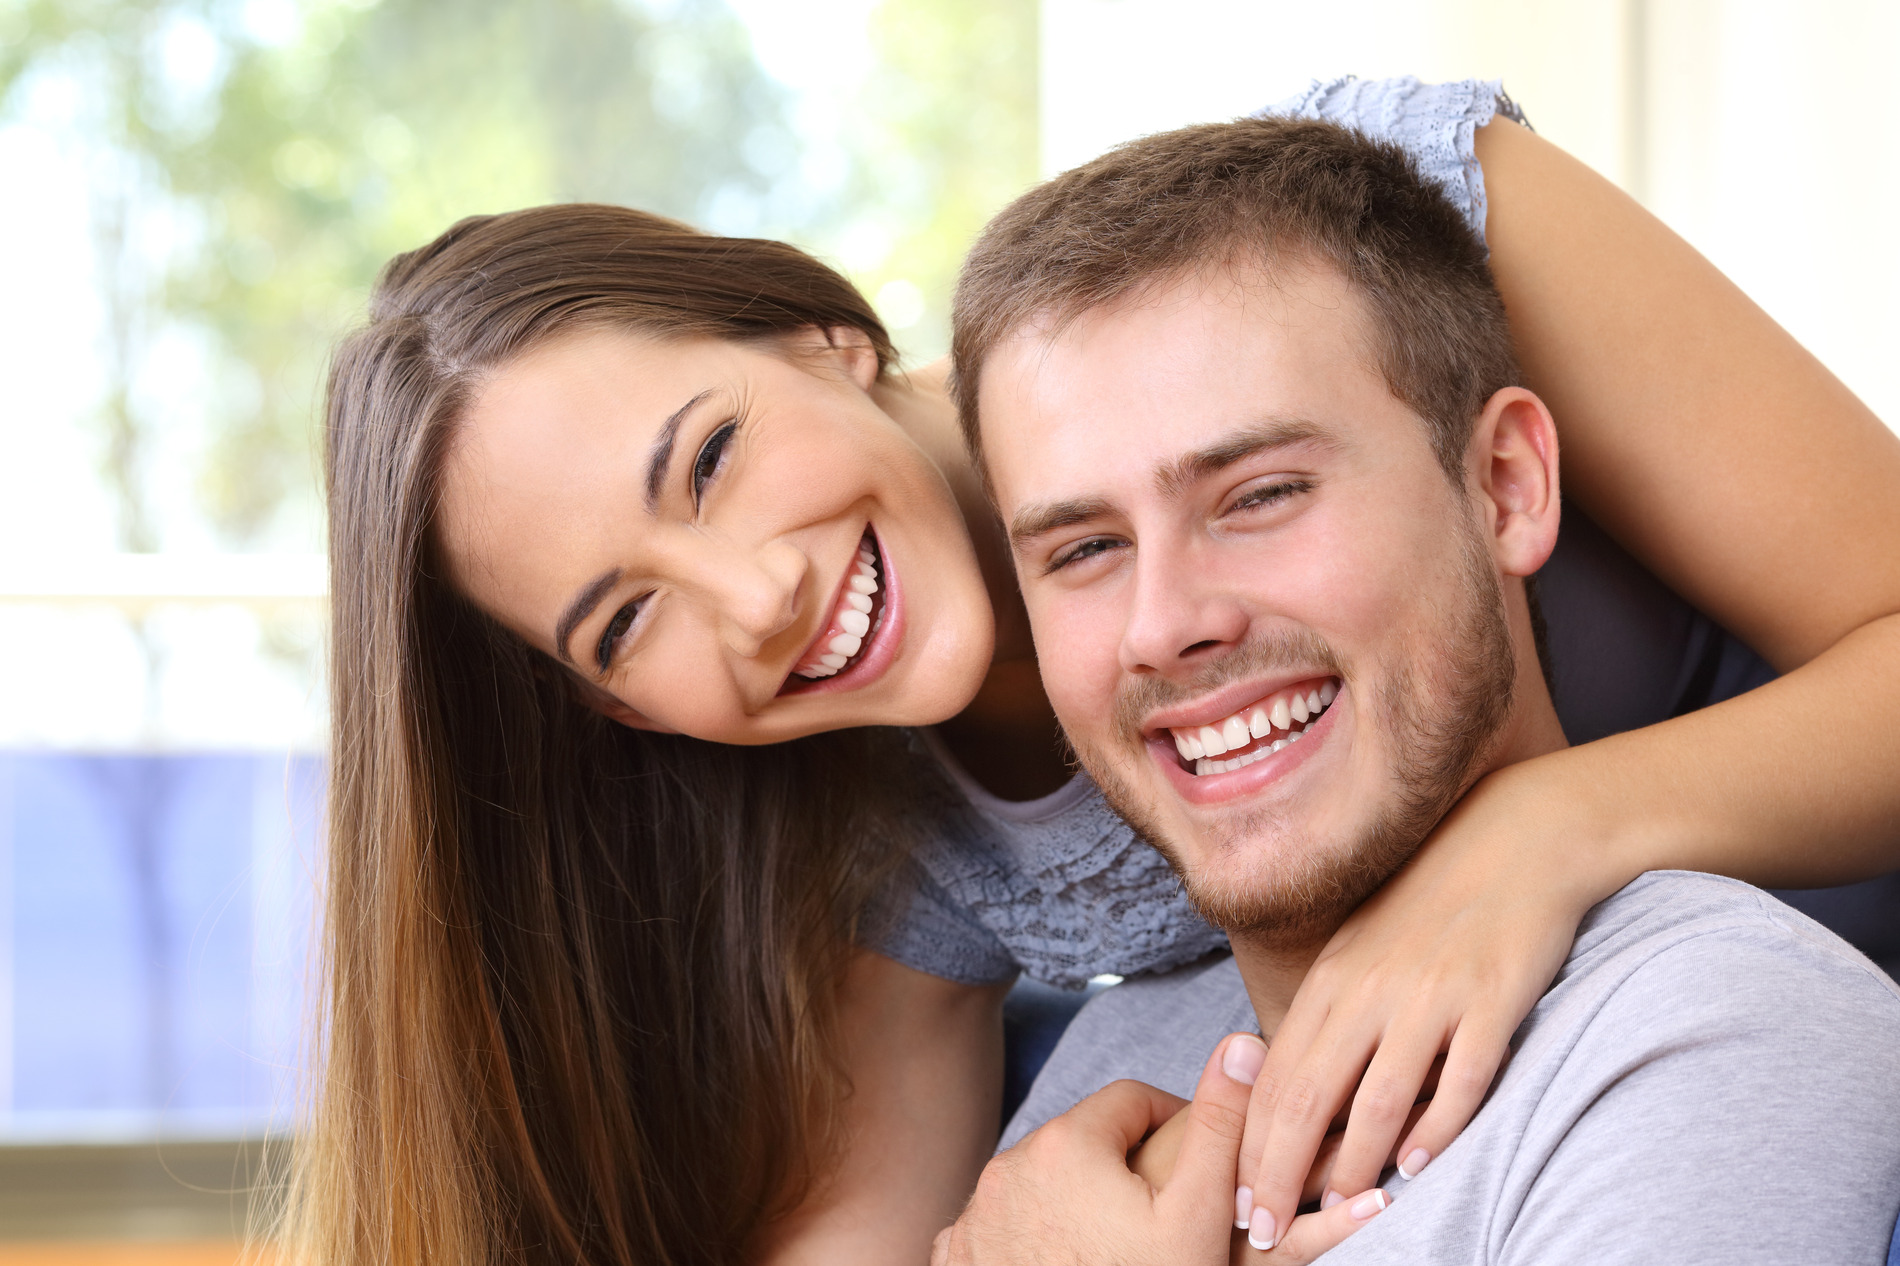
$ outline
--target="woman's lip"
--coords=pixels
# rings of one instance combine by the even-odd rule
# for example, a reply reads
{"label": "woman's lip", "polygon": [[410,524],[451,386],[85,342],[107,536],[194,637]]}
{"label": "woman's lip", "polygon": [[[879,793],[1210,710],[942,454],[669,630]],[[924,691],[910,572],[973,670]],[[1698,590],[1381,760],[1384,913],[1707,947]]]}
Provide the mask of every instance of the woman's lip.
{"label": "woman's lip", "polygon": [[[880,678],[896,660],[904,629],[904,607],[898,569],[886,541],[872,524],[866,528],[873,535],[882,569],[880,580],[883,587],[884,601],[879,623],[870,631],[866,644],[855,661],[833,676],[812,680],[789,673],[780,695],[805,695],[855,689],[868,685]],[[851,573],[848,566],[845,579],[840,581],[840,591]],[[834,592],[834,607],[838,595]]]}
{"label": "woman's lip", "polygon": [[1197,775],[1181,767],[1176,748],[1164,731],[1162,738],[1149,738],[1147,745],[1149,757],[1162,767],[1163,775],[1183,801],[1199,805],[1219,804],[1248,797],[1294,772],[1328,743],[1347,694],[1343,684],[1339,694],[1325,712],[1303,731],[1309,736],[1242,768],[1218,774]]}

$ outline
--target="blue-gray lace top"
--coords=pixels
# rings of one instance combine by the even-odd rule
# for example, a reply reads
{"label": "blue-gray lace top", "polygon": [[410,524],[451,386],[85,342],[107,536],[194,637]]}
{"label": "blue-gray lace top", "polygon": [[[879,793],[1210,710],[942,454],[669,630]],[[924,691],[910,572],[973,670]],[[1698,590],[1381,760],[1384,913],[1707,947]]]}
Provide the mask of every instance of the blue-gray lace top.
{"label": "blue-gray lace top", "polygon": [[[1225,946],[1225,937],[1195,915],[1169,865],[1116,818],[1089,779],[1079,776],[1051,795],[1031,802],[1003,802],[978,786],[933,739],[925,736],[957,790],[933,814],[933,831],[917,850],[898,909],[872,944],[900,962],[966,984],[1004,981],[1021,972],[1053,984],[1079,986],[1098,974],[1130,975],[1179,967]],[[1767,665],[1652,578],[1583,516],[1567,505],[1558,547],[1539,576],[1540,598],[1548,621],[1557,710],[1569,737],[1578,742],[1661,720],[1738,692],[1773,676]],[[1322,83],[1266,112],[1336,122],[1402,145],[1483,235],[1485,212],[1484,180],[1474,152],[1474,132],[1500,112],[1523,119],[1494,80],[1428,85],[1409,78]]]}

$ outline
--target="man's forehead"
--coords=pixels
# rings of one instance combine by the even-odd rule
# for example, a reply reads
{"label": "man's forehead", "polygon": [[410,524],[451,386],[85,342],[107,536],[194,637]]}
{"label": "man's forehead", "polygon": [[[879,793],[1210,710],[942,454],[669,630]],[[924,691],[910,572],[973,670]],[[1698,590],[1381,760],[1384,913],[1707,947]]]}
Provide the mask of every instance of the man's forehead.
{"label": "man's forehead", "polygon": [[1274,270],[1222,268],[1188,274],[1061,322],[1046,318],[1024,326],[996,346],[983,368],[979,406],[985,460],[999,503],[1077,494],[1081,482],[1099,485],[1160,474],[1165,467],[1192,468],[1209,448],[1231,443],[1254,444],[1254,432],[1279,427],[1286,432],[1281,441],[1343,437],[1326,419],[1350,410],[1354,399],[1390,395],[1366,352],[1364,303],[1340,273],[1323,265]]}

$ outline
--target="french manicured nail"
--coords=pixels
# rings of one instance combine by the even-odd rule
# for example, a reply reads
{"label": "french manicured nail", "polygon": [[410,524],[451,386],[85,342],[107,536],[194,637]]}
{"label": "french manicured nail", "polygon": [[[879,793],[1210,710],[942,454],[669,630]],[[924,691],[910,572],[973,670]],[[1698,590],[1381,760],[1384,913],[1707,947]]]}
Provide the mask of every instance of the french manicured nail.
{"label": "french manicured nail", "polygon": [[1387,1208],[1388,1198],[1382,1189],[1374,1188],[1354,1201],[1349,1209],[1350,1215],[1357,1221],[1364,1221]]}
{"label": "french manicured nail", "polygon": [[1328,1187],[1324,1192],[1320,1204],[1322,1210],[1329,1209],[1343,1200],[1342,1196]]}
{"label": "french manicured nail", "polygon": [[1397,1167],[1398,1174],[1408,1181],[1414,1179],[1431,1160],[1431,1155],[1424,1148],[1415,1148],[1400,1161]]}
{"label": "french manicured nail", "polygon": [[1259,1039],[1243,1033],[1230,1039],[1223,1053],[1222,1066],[1224,1073],[1231,1079],[1239,1083],[1250,1086],[1254,1084],[1264,1064],[1268,1047]]}
{"label": "french manicured nail", "polygon": [[1276,1226],[1273,1215],[1265,1208],[1255,1208],[1251,1214],[1247,1237],[1250,1245],[1257,1250],[1266,1251],[1271,1249],[1277,1241]]}
{"label": "french manicured nail", "polygon": [[1241,1186],[1237,1188],[1236,1199],[1236,1211],[1235,1228],[1244,1230],[1248,1229],[1253,1202],[1253,1194],[1251,1188],[1247,1186]]}

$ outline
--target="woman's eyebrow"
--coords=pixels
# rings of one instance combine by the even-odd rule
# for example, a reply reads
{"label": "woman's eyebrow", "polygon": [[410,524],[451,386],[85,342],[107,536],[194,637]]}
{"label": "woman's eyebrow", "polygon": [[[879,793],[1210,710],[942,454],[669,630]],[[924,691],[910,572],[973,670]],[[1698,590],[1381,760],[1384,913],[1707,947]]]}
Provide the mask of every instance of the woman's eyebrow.
{"label": "woman's eyebrow", "polygon": [[656,510],[660,492],[665,480],[675,442],[682,423],[692,409],[713,394],[709,389],[699,393],[676,411],[666,420],[650,449],[645,482],[645,505],[650,514]]}
{"label": "woman's eyebrow", "polygon": [[576,627],[592,613],[606,594],[620,581],[622,570],[616,567],[595,578],[572,599],[558,620],[555,632],[555,644],[561,659],[570,664],[574,664],[569,647],[569,641]]}

